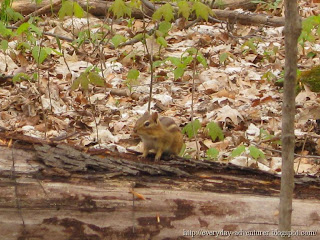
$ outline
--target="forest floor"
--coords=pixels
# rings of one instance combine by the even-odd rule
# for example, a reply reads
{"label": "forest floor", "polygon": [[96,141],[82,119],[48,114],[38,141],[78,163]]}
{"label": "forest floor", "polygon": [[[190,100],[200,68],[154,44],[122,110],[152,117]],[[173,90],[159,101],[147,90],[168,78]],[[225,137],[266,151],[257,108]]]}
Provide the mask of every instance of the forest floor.
{"label": "forest floor", "polygon": [[[230,162],[243,166],[250,166],[272,172],[281,172],[281,146],[279,142],[281,130],[282,87],[275,83],[283,77],[284,61],[284,40],[283,27],[271,27],[221,23],[198,23],[186,29],[181,30],[180,19],[175,22],[165,39],[169,45],[161,48],[151,37],[147,42],[149,49],[153,46],[154,60],[163,60],[162,64],[154,69],[154,77],[152,111],[158,111],[163,116],[170,116],[182,128],[191,121],[191,113],[193,77],[195,71],[194,84],[195,90],[193,106],[194,118],[199,120],[201,124],[197,137],[199,142],[201,158],[208,158],[207,149],[216,148],[220,154],[212,161]],[[130,149],[142,151],[138,138],[132,136],[132,130],[136,121],[147,109],[149,95],[150,65],[145,46],[140,42],[116,48],[111,43],[100,45],[96,42],[86,42],[77,47],[71,45],[68,41],[60,40],[61,51],[55,37],[44,35],[41,39],[42,48],[50,48],[58,52],[63,52],[63,56],[52,51],[39,66],[32,56],[32,49],[23,49],[21,44],[31,41],[21,36],[8,40],[8,51],[0,51],[0,69],[4,75],[14,75],[18,73],[39,74],[39,81],[1,82],[0,95],[0,126],[5,129],[41,139],[50,139],[70,135],[61,141],[76,146],[84,146],[90,148],[106,148],[113,151],[126,152]],[[320,111],[318,94],[311,91],[306,86],[296,96],[297,110],[295,127],[296,141],[296,154],[295,169],[299,166],[299,173],[319,174],[318,158],[309,155],[319,155],[320,151],[316,120]],[[55,16],[43,18],[39,25],[42,30],[61,36],[73,38],[72,32],[80,34],[90,26],[91,37],[95,37],[103,30],[100,26],[107,25],[118,35],[124,36],[128,39],[137,33],[145,31],[143,20],[117,20],[113,22],[90,16],[88,24],[87,18],[65,18],[61,21]],[[88,90],[70,88],[73,82],[91,65],[103,70],[99,73],[104,78],[106,86],[100,87],[90,83]],[[207,62],[207,67],[199,63],[187,65],[183,76],[175,79],[174,74],[175,67],[170,59],[181,59],[187,55],[186,50],[196,46]],[[303,49],[299,44],[299,70],[307,70],[319,63],[319,56],[315,53],[319,51],[319,38],[312,43],[306,41]],[[300,13],[303,18],[319,14],[318,6],[307,1],[300,1]],[[206,125],[211,122],[217,123],[223,131],[224,139],[212,140],[206,131]],[[185,156],[195,157],[196,141],[185,136],[186,149]],[[127,74],[132,69],[136,69],[141,73],[136,81],[128,79]],[[243,145],[246,150],[239,156],[231,157],[233,150]],[[272,11],[260,12],[284,17],[283,8]],[[146,30],[154,28],[152,21],[148,20]],[[0,144],[7,145],[4,139]]]}

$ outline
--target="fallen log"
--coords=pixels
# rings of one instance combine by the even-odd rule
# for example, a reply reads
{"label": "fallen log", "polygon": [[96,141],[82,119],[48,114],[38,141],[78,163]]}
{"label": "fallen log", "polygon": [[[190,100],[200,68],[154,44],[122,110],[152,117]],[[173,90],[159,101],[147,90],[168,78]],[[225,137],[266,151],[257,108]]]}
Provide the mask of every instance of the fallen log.
{"label": "fallen log", "polygon": [[[280,26],[284,26],[284,18],[280,17],[263,15],[264,14],[256,14],[249,12],[241,12],[230,10],[213,9],[214,17],[220,20],[227,21],[234,23],[239,23],[245,25],[262,25],[278,27]],[[112,2],[108,2],[99,0],[91,0],[85,1],[78,2],[83,9],[87,9],[87,2],[89,5],[89,13],[98,16],[106,16]],[[13,2],[12,8],[16,11],[24,15],[29,14],[33,12],[38,8],[46,6],[50,4],[50,0],[45,0],[41,3],[39,5],[35,5],[28,0],[19,0]],[[133,9],[132,16],[136,18],[142,18],[146,16],[138,9]],[[55,6],[52,10],[53,12],[57,12],[60,8],[60,6]],[[51,13],[51,10],[49,7],[47,13]]]}
{"label": "fallen log", "polygon": [[[276,239],[278,219],[277,213],[280,178],[276,175],[253,169],[207,161],[198,161],[178,158],[163,160],[156,163],[151,160],[138,160],[135,155],[111,153],[105,150],[83,152],[66,145],[58,145],[54,143],[42,144],[36,143],[28,144],[28,138],[14,142],[14,148],[0,147],[0,230],[3,239],[110,239],[163,239],[169,237],[173,239],[186,238],[196,234],[204,234],[205,239],[213,237],[208,234],[230,234],[229,239],[238,239],[240,234],[254,234],[245,239],[257,239],[257,234],[268,234],[262,239]],[[320,181],[318,177],[306,176],[297,176],[293,215],[293,229],[315,234],[320,225]],[[308,236],[303,239],[316,239],[316,236]],[[299,235],[291,239],[301,239]],[[6,138],[2,133],[1,139]]]}

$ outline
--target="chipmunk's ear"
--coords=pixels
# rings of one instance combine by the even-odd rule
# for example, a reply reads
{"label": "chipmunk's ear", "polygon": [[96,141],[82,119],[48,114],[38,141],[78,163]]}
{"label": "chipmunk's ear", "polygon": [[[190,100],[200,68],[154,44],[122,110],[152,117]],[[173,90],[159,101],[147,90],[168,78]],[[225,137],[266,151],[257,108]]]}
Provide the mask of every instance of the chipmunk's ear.
{"label": "chipmunk's ear", "polygon": [[153,115],[151,117],[154,122],[157,122],[158,120],[158,114],[159,113],[155,112],[151,114]]}

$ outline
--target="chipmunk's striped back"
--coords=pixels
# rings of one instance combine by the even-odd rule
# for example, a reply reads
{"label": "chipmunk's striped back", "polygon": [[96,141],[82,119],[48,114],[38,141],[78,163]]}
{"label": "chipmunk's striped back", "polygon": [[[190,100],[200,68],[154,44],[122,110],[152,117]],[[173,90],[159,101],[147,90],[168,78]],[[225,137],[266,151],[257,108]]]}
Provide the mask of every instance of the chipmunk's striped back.
{"label": "chipmunk's striped back", "polygon": [[180,129],[176,124],[174,120],[168,117],[162,117],[161,116],[160,121],[163,125],[164,126],[165,126],[168,131],[173,132],[180,131]]}

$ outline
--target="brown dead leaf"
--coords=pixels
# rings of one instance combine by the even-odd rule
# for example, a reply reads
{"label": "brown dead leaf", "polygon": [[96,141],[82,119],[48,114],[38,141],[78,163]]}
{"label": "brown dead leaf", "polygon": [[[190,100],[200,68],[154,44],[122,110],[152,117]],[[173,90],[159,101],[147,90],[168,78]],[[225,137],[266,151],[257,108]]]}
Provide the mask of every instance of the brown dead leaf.
{"label": "brown dead leaf", "polygon": [[29,66],[29,63],[26,59],[24,55],[20,52],[17,56],[18,61],[20,62],[20,66],[25,68]]}
{"label": "brown dead leaf", "polygon": [[81,104],[81,105],[85,105],[88,104],[88,100],[87,99],[82,93],[77,93],[77,95],[75,99],[75,101]]}
{"label": "brown dead leaf", "polygon": [[225,32],[222,32],[218,35],[216,37],[217,40],[220,40],[224,42],[227,42],[229,39],[230,38],[227,31],[223,31]]}
{"label": "brown dead leaf", "polygon": [[37,125],[40,119],[40,116],[39,115],[35,115],[35,116],[28,117],[24,119],[20,122],[18,126],[21,127],[27,125],[33,126]]}
{"label": "brown dead leaf", "polygon": [[0,112],[0,119],[5,120],[6,121],[11,119],[15,117],[13,116],[8,112],[6,111],[2,111],[4,112]]}
{"label": "brown dead leaf", "polygon": [[66,74],[65,80],[67,81],[71,81],[72,78],[72,74],[70,72]]}
{"label": "brown dead leaf", "polygon": [[250,106],[254,107],[262,103],[269,102],[269,101],[273,101],[275,100],[271,97],[273,96],[268,96],[261,98],[252,100],[252,105]]}
{"label": "brown dead leaf", "polygon": [[295,98],[297,104],[302,104],[306,102],[307,101],[312,101],[317,99],[317,94],[313,92],[309,91],[302,91],[296,96],[296,100]]}
{"label": "brown dead leaf", "polygon": [[144,30],[143,29],[144,24],[143,21],[140,20],[136,20],[133,25],[134,26],[132,26],[134,30],[135,28],[135,32],[136,31]]}
{"label": "brown dead leaf", "polygon": [[67,119],[65,119],[63,120],[57,117],[55,117],[51,115],[48,118],[48,119],[51,123],[53,129],[56,130],[63,130],[67,129],[68,125]]}
{"label": "brown dead leaf", "polygon": [[219,97],[217,98],[225,97],[233,99],[235,99],[235,94],[232,92],[225,90],[227,89],[222,89],[224,90],[221,90],[214,94],[214,96]]}
{"label": "brown dead leaf", "polygon": [[220,151],[225,150],[229,147],[230,143],[229,141],[225,139],[224,141],[217,142],[213,143],[211,139],[206,139],[202,142],[208,149],[211,148],[215,148],[219,150]]}
{"label": "brown dead leaf", "polygon": [[218,112],[217,116],[216,121],[221,121],[225,122],[228,117],[235,125],[237,125],[239,124],[239,120],[243,120],[243,118],[242,116],[237,109],[233,109],[228,105],[225,106],[218,110]]}
{"label": "brown dead leaf", "polygon": [[33,128],[36,128],[34,129],[41,132],[45,132],[47,130],[46,125],[45,123],[40,123],[42,124],[37,125]]}
{"label": "brown dead leaf", "polygon": [[167,43],[173,44],[181,42],[184,38],[183,36],[169,36],[167,41],[169,42]]}
{"label": "brown dead leaf", "polygon": [[126,124],[127,123],[118,121],[113,124],[114,132],[118,132],[122,130],[126,125]]}

